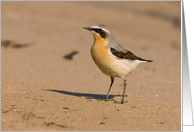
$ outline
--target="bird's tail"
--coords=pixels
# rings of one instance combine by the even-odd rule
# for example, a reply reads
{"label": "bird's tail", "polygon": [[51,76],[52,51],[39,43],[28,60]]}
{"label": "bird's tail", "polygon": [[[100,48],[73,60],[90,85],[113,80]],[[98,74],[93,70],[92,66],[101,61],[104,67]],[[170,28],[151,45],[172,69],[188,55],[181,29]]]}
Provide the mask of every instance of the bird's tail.
{"label": "bird's tail", "polygon": [[152,62],[154,61],[150,60],[140,58],[139,60],[141,61]]}

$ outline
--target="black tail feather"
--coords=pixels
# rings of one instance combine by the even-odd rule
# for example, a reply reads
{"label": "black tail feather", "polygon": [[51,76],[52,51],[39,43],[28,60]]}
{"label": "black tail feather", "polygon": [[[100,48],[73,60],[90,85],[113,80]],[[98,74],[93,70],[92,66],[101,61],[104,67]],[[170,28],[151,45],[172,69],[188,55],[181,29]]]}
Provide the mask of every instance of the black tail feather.
{"label": "black tail feather", "polygon": [[148,60],[140,58],[138,59],[142,61],[153,62],[152,60]]}

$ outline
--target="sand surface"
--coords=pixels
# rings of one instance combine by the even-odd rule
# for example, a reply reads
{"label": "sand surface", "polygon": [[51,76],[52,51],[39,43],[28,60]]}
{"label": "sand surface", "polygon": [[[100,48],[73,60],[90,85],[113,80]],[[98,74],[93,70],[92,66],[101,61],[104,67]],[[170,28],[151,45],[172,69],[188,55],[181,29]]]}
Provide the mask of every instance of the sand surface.
{"label": "sand surface", "polygon": [[[93,130],[98,131],[104,130],[109,131],[140,131],[158,130],[181,131],[181,26],[181,2],[4,2],[1,3],[1,38],[2,42],[1,53],[1,131],[13,130],[61,131],[65,130],[72,131],[89,131]],[[91,33],[83,29],[84,26],[92,26],[99,24],[105,24],[111,29],[117,42],[140,57],[155,61],[151,63],[143,63],[137,66],[136,70],[126,78],[128,83],[126,91],[125,104],[120,104],[123,91],[123,80],[117,77],[110,92],[110,101],[104,101],[110,84],[110,78],[102,73],[95,64],[92,59],[90,53],[90,49],[93,43],[93,37]],[[77,51],[72,60],[69,60],[63,57],[73,51]]]}

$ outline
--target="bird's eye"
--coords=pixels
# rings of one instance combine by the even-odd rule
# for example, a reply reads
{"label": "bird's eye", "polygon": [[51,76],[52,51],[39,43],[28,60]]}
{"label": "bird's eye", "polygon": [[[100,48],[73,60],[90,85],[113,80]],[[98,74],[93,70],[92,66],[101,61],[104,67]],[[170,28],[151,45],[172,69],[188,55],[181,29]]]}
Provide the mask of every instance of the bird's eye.
{"label": "bird's eye", "polygon": [[100,29],[93,28],[92,31],[93,29],[96,33],[100,33],[99,34],[103,32],[103,31],[104,30]]}
{"label": "bird's eye", "polygon": [[97,33],[100,33],[98,34],[102,33],[102,29],[97,29]]}
{"label": "bird's eye", "polygon": [[103,38],[106,38],[107,37],[107,33],[101,29],[100,28],[96,29],[98,28],[92,28],[92,30],[99,34],[101,34],[99,35]]}

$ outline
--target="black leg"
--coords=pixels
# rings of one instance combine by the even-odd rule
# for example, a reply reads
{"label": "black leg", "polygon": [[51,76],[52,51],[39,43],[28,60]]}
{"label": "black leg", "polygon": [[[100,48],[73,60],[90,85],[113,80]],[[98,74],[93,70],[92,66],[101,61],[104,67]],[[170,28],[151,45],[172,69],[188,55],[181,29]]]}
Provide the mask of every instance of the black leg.
{"label": "black leg", "polygon": [[108,99],[109,93],[111,88],[114,81],[114,77],[111,77],[111,83],[107,94],[106,99]]}
{"label": "black leg", "polygon": [[124,102],[124,100],[125,92],[127,83],[128,82],[124,79],[123,78],[124,84],[123,97],[122,96],[121,104],[125,103]]}

